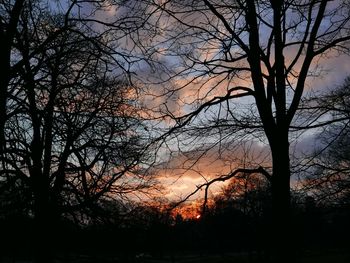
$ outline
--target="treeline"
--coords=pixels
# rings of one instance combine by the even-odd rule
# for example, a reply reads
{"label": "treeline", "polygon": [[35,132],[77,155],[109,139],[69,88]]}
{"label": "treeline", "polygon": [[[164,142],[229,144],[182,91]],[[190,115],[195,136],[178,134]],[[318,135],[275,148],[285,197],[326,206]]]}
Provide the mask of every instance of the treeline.
{"label": "treeline", "polygon": [[[224,193],[216,197],[200,218],[184,218],[173,210],[168,210],[166,204],[161,208],[155,206],[129,205],[128,210],[122,211],[119,205],[105,207],[105,214],[95,218],[89,222],[77,224],[72,221],[63,218],[50,229],[50,253],[52,257],[64,260],[73,260],[78,257],[84,257],[86,261],[95,259],[106,260],[118,259],[124,262],[136,262],[150,258],[158,259],[188,255],[208,256],[229,253],[245,255],[254,259],[268,260],[269,256],[273,249],[270,242],[271,210],[270,191],[265,188],[247,190],[239,196],[231,197]],[[337,206],[318,202],[313,198],[296,192],[293,195],[291,225],[293,235],[290,237],[296,245],[294,252],[297,257],[311,251],[321,253],[331,250],[346,251],[350,248],[349,235],[350,202],[343,200]],[[2,233],[1,246],[4,252],[1,256],[16,259],[32,259],[35,244],[31,241],[36,235],[33,218],[22,213],[14,213],[2,218],[0,222],[0,228]]]}

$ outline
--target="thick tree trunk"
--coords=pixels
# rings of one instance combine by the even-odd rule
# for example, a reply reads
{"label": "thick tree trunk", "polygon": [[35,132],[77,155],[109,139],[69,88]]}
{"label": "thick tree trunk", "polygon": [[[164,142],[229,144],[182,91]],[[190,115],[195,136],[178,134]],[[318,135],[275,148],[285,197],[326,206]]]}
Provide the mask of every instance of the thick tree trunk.
{"label": "thick tree trunk", "polygon": [[[5,131],[6,113],[6,102],[7,84],[7,80],[2,78],[1,77],[0,84],[0,154],[1,162],[3,161],[3,155],[5,151]],[[1,66],[0,65],[0,69],[3,70],[3,67]],[[8,74],[5,70],[5,75]],[[2,167],[3,166],[5,165],[2,163]]]}
{"label": "thick tree trunk", "polygon": [[[9,81],[9,73],[10,57],[9,55],[10,51],[6,45],[8,41],[2,39],[1,42],[6,42],[0,44],[0,57],[2,61],[0,63],[1,76],[0,77],[0,152],[1,164],[4,169],[4,156],[6,144],[5,135],[5,125],[7,117],[7,92]],[[4,38],[6,34],[0,34],[0,37]]]}
{"label": "thick tree trunk", "polygon": [[12,9],[9,13],[9,20],[6,26],[1,22],[0,25],[0,56],[1,60],[0,65],[1,74],[0,79],[0,157],[2,160],[6,145],[5,138],[5,125],[7,117],[6,111],[7,107],[7,92],[8,86],[10,79],[9,75],[11,66],[11,50],[17,29],[17,27],[24,5],[25,0],[19,0],[15,1]]}
{"label": "thick tree trunk", "polygon": [[41,173],[37,173],[32,179],[33,186],[34,206],[35,234],[34,241],[35,239],[34,250],[34,256],[36,262],[48,262],[50,258],[50,254],[51,240],[53,238],[51,234],[54,226],[50,225],[50,215],[48,191],[48,186],[45,179]]}
{"label": "thick tree trunk", "polygon": [[293,251],[291,234],[292,235],[291,205],[290,188],[290,165],[289,152],[288,131],[283,135],[279,134],[274,143],[271,147],[273,163],[273,173],[271,185],[272,195],[272,199],[271,238],[271,246],[273,262],[293,262],[292,250]]}
{"label": "thick tree trunk", "polygon": [[47,175],[43,173],[42,160],[42,142],[41,144],[39,125],[35,115],[33,115],[33,126],[37,128],[33,130],[32,154],[32,159],[33,165],[30,171],[30,175],[32,184],[33,197],[34,205],[33,209],[35,220],[35,235],[34,239],[35,241],[34,254],[36,262],[49,262],[50,258],[53,235],[54,226],[51,217],[50,209],[49,186],[49,179]]}

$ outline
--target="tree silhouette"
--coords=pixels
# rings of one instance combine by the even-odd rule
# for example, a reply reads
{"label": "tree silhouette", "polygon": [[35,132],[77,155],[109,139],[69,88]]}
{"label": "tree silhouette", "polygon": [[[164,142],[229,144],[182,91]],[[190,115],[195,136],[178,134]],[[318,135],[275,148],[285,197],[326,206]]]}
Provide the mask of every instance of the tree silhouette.
{"label": "tree silhouette", "polygon": [[4,35],[9,39],[6,43],[6,59],[1,61],[4,65],[4,74],[1,74],[1,98],[2,102],[1,121],[1,188],[4,200],[15,196],[19,198],[18,202],[8,202],[7,208],[20,205],[26,208],[27,216],[34,215],[38,243],[36,247],[38,260],[46,261],[45,255],[51,248],[47,240],[53,237],[56,225],[62,216],[72,219],[79,223],[86,222],[95,216],[97,212],[107,201],[123,199],[138,191],[146,191],[153,183],[152,178],[141,173],[141,167],[146,158],[148,138],[138,111],[135,89],[127,79],[127,75],[116,58],[115,39],[106,30],[99,28],[92,30],[92,24],[73,14],[79,6],[75,0],[69,6],[55,9],[39,1],[15,1],[1,6],[1,24]]}
{"label": "tree silhouette", "polygon": [[[317,65],[327,62],[321,58],[348,51],[349,30],[348,2],[344,1],[315,0],[307,1],[285,0],[273,1],[255,0],[217,1],[213,0],[193,1],[174,1],[149,1],[149,9],[156,18],[149,21],[156,29],[149,55],[158,56],[170,65],[161,77],[160,82],[173,83],[165,86],[163,94],[168,100],[175,100],[179,105],[175,111],[165,105],[161,113],[174,123],[168,134],[178,134],[181,142],[186,134],[193,139],[198,138],[202,149],[206,144],[224,146],[242,138],[258,138],[269,146],[272,166],[271,170],[262,167],[240,168],[200,186],[205,188],[214,182],[229,179],[241,173],[264,173],[271,183],[273,213],[271,246],[278,258],[285,260],[285,255],[289,254],[292,241],[290,229],[291,224],[290,215],[290,132],[301,126],[295,118],[306,87],[313,76],[320,75]],[[204,143],[201,138],[208,138]]]}
{"label": "tree silhouette", "polygon": [[6,145],[5,140],[5,121],[6,123],[8,109],[7,108],[8,90],[8,86],[11,80],[11,76],[14,72],[11,61],[11,52],[12,52],[17,31],[17,27],[19,23],[21,14],[24,8],[24,0],[19,1],[15,1],[12,5],[12,3],[2,4],[0,10],[1,14],[0,29],[0,35],[2,40],[0,45],[1,49],[1,61],[0,68],[2,72],[2,76],[0,79],[0,108],[1,106],[0,115],[0,156],[3,167],[4,165],[4,153]]}

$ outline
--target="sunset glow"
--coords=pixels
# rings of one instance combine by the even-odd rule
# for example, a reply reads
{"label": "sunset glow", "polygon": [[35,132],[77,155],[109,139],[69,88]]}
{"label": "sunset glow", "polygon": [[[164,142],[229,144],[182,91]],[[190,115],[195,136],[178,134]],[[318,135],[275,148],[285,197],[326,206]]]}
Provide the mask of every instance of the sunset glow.
{"label": "sunset glow", "polygon": [[1,259],[10,262],[105,263],[114,262],[205,262],[209,263],[228,262],[273,263],[348,262],[350,257],[350,59],[350,0],[201,0],[193,1],[171,0],[150,0],[114,1],[110,0],[46,1],[7,0],[0,2],[0,199]]}

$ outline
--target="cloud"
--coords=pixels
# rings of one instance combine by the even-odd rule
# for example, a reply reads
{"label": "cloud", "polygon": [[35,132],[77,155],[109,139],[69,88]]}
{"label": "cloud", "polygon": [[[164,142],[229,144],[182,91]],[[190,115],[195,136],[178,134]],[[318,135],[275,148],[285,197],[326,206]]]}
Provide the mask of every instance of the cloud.
{"label": "cloud", "polygon": [[[197,148],[190,151],[177,152],[176,154],[171,155],[167,161],[161,163],[153,168],[153,173],[157,175],[158,180],[165,185],[166,191],[165,196],[171,200],[175,200],[183,198],[194,191],[196,187],[214,178],[225,175],[238,168],[255,168],[261,165],[269,166],[269,153],[265,146],[253,141],[248,141],[237,143],[233,141],[220,145],[215,145],[209,148]],[[217,183],[210,188],[212,194],[214,195],[220,192],[223,186],[228,184],[228,182],[223,183]],[[195,199],[203,196],[203,192],[200,192],[192,198]]]}
{"label": "cloud", "polygon": [[321,75],[314,77],[316,78],[311,78],[307,84],[307,86],[313,89],[324,89],[333,88],[337,86],[342,85],[345,78],[350,75],[350,67],[349,56],[344,54],[343,55],[339,55],[338,51],[332,51],[325,57],[321,57],[317,62],[320,67],[322,67]]}

